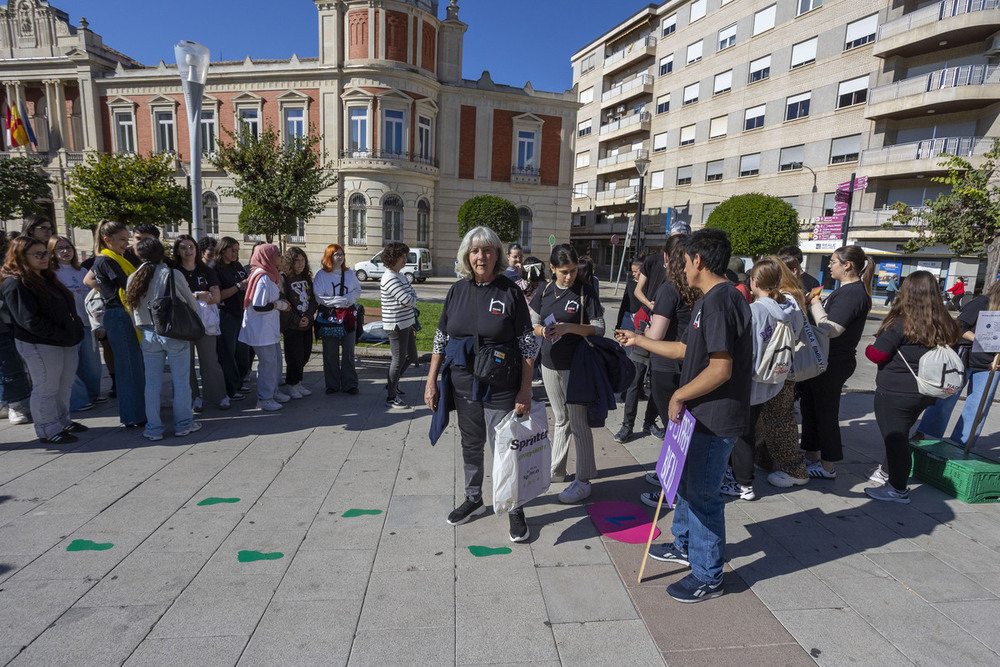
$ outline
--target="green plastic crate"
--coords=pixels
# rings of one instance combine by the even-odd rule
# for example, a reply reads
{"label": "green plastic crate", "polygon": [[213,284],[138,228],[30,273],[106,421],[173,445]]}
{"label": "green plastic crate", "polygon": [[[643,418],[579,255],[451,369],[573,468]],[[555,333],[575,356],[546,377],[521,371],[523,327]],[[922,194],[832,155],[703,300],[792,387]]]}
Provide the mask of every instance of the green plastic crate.
{"label": "green plastic crate", "polygon": [[965,455],[964,449],[943,441],[935,440],[926,440],[910,444],[913,460],[913,476],[969,504],[1000,502],[1000,463],[993,461],[972,453]]}

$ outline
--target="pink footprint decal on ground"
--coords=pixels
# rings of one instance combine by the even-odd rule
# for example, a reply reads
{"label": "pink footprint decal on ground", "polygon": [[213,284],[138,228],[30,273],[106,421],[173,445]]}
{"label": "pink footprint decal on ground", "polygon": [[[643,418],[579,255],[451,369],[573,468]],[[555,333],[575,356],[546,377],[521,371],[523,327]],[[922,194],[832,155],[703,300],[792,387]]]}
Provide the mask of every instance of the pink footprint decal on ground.
{"label": "pink footprint decal on ground", "polygon": [[[632,544],[645,544],[649,537],[651,521],[645,508],[637,504],[620,501],[602,501],[588,505],[588,512],[596,527],[602,535],[621,542]],[[657,527],[654,533],[654,539],[661,533]]]}

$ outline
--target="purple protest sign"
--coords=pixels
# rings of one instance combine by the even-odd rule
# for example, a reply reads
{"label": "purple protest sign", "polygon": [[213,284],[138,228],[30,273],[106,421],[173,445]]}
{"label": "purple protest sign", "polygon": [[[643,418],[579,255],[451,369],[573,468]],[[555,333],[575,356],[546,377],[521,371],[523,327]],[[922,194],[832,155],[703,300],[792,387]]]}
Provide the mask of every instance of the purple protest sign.
{"label": "purple protest sign", "polygon": [[667,419],[666,430],[663,446],[657,464],[657,474],[664,493],[663,500],[672,508],[692,437],[696,421],[691,413],[685,409],[682,419],[679,423]]}

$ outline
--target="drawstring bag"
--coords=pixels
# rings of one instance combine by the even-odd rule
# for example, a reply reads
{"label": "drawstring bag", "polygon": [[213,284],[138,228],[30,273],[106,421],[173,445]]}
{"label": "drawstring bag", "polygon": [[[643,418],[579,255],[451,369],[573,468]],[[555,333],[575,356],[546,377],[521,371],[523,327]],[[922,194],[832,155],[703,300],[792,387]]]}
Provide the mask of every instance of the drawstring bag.
{"label": "drawstring bag", "polygon": [[936,398],[946,398],[952,396],[960,390],[964,382],[965,369],[958,354],[950,346],[938,345],[923,355],[920,359],[918,369],[916,373],[900,352],[900,356],[916,380],[919,393]]}

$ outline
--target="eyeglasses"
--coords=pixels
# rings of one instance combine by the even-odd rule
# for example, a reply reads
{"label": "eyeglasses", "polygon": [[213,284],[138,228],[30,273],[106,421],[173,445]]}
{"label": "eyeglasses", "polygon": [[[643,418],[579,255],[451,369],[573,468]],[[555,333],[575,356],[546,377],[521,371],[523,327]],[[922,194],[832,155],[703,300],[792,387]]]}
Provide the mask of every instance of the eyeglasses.
{"label": "eyeglasses", "polygon": [[344,257],[345,255],[346,254],[342,252],[338,252],[333,254],[334,257]]}
{"label": "eyeglasses", "polygon": [[72,246],[58,246],[54,249],[58,252],[71,252],[74,250]]}
{"label": "eyeglasses", "polygon": [[49,256],[51,254],[47,251],[43,251],[41,252],[29,253],[30,255],[39,260],[41,260]]}
{"label": "eyeglasses", "polygon": [[34,228],[38,230],[49,231],[49,232],[53,231],[53,227],[48,225],[40,225]]}

